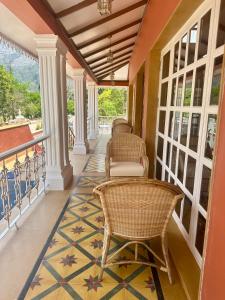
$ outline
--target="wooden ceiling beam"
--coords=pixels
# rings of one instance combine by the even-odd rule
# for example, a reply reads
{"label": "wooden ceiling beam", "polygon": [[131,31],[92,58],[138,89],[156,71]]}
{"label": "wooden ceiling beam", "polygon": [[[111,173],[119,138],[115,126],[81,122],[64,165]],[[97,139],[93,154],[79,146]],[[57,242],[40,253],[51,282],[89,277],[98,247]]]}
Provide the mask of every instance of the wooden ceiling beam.
{"label": "wooden ceiling beam", "polygon": [[60,12],[56,13],[56,17],[59,18],[65,17],[66,16],[72,13],[80,10],[97,2],[97,0],[83,0],[83,1],[66,9],[65,9]]}
{"label": "wooden ceiling beam", "polygon": [[85,59],[90,56],[94,55],[108,49],[111,49],[109,48],[120,44],[137,36],[137,32],[121,39],[110,44],[99,48],[95,50],[89,52],[85,54],[83,54],[83,56]]}
{"label": "wooden ceiling beam", "polygon": [[108,72],[107,71],[104,75],[103,73],[99,78],[98,76],[98,81],[101,80],[109,75],[112,71],[115,72],[126,65],[127,63],[128,62],[125,63],[120,65],[116,67]]}
{"label": "wooden ceiling beam", "polygon": [[97,21],[92,23],[77,30],[70,33],[69,32],[69,37],[72,37],[80,34],[93,28],[101,25],[125,14],[138,8],[142,6],[147,4],[148,0],[142,0],[138,2],[121,10],[106,17],[102,19],[102,18]]}
{"label": "wooden ceiling beam", "polygon": [[[125,52],[119,55],[114,57],[114,60],[121,58],[132,53],[132,50]],[[93,70],[107,63],[107,55],[104,57],[105,61],[101,62],[98,64],[97,64],[92,68],[91,69]]]}
{"label": "wooden ceiling beam", "polygon": [[109,72],[109,73],[115,69],[116,68],[125,64],[129,63],[129,60],[125,60],[127,61],[122,61],[124,62],[118,65],[116,64],[111,66],[111,68],[107,68],[107,70],[97,73],[95,73],[95,75],[98,79],[98,76],[102,76],[101,75],[106,73]]}
{"label": "wooden ceiling beam", "polygon": [[101,86],[118,86],[125,87],[129,86],[129,81],[127,80],[114,80],[112,84],[112,81],[108,80],[100,80],[102,81],[98,81],[98,85]]}
{"label": "wooden ceiling beam", "polygon": [[[112,52],[113,54],[114,56],[115,54],[127,49],[128,48],[129,48],[135,45],[134,41],[133,43],[130,44],[122,47]],[[103,55],[99,57],[91,60],[87,62],[89,65],[94,63],[106,57],[106,55]]]}
{"label": "wooden ceiling beam", "polygon": [[141,18],[135,21],[125,25],[117,29],[106,34],[100,36],[91,40],[82,43],[77,45],[77,48],[80,50],[84,48],[100,41],[114,35],[132,27],[139,24],[142,20]]}
{"label": "wooden ceiling beam", "polygon": [[[111,66],[122,62],[125,60],[130,59],[131,55],[127,56],[119,60],[115,61],[114,60],[112,64],[111,65]],[[94,69],[91,70],[95,73],[96,73],[103,70],[107,68],[108,67],[104,66],[98,69],[99,70],[94,71]],[[107,64],[111,64],[108,62],[104,63]]]}

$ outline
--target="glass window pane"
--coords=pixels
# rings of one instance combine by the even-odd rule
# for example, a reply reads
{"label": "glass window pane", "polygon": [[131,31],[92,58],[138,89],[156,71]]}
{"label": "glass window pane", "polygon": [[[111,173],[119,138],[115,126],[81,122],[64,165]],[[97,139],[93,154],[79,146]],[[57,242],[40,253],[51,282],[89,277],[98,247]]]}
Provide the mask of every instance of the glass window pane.
{"label": "glass window pane", "polygon": [[176,141],[178,141],[179,132],[180,118],[180,112],[175,112],[174,124],[173,139]]}
{"label": "glass window pane", "polygon": [[175,102],[176,90],[176,81],[177,81],[175,77],[172,82],[172,87],[171,102],[171,106],[174,106]]}
{"label": "glass window pane", "polygon": [[181,130],[180,143],[185,146],[186,146],[187,142],[188,129],[189,117],[189,113],[183,112],[185,113],[182,113]]}
{"label": "glass window pane", "polygon": [[205,157],[211,159],[213,159],[214,146],[215,144],[216,133],[217,115],[213,114],[210,114],[208,118],[207,133],[206,139],[205,152]]}
{"label": "glass window pane", "polygon": [[185,65],[186,52],[187,46],[187,42],[188,38],[186,33],[185,35],[182,39],[181,42],[181,46],[180,61],[180,69],[183,69]]}
{"label": "glass window pane", "polygon": [[188,157],[187,167],[186,174],[186,187],[189,191],[192,195],[193,194],[194,186],[195,174],[196,164],[196,160],[193,158],[189,156]]}
{"label": "glass window pane", "polygon": [[167,181],[168,181],[168,179],[169,175],[167,171],[165,171],[165,176],[164,180]]}
{"label": "glass window pane", "polygon": [[179,157],[178,170],[178,174],[177,176],[180,181],[181,182],[183,183],[184,170],[185,164],[185,154],[181,149],[179,152]]}
{"label": "glass window pane", "polygon": [[176,46],[175,44],[174,53],[174,67],[173,71],[174,73],[178,71],[178,64],[179,50],[179,42],[177,42]]}
{"label": "glass window pane", "polygon": [[182,101],[183,85],[183,76],[180,76],[178,81],[177,96],[176,102],[176,106],[181,106]]}
{"label": "glass window pane", "polygon": [[175,208],[175,211],[178,217],[180,217],[181,207],[182,201],[178,201],[178,202]]}
{"label": "glass window pane", "polygon": [[197,152],[198,148],[199,131],[200,127],[200,123],[201,115],[199,114],[193,113],[192,116],[191,122],[190,139],[189,144],[189,148],[194,151]]}
{"label": "glass window pane", "polygon": [[162,106],[166,106],[167,102],[167,98],[168,86],[168,82],[166,82],[162,84],[161,93],[161,98],[160,105]]}
{"label": "glass window pane", "polygon": [[165,125],[165,121],[166,113],[165,111],[160,111],[159,120],[159,131],[164,134]]}
{"label": "glass window pane", "polygon": [[196,106],[202,106],[203,91],[204,87],[205,71],[205,65],[200,67],[196,70],[196,78],[195,83],[194,98],[193,105]]}
{"label": "glass window pane", "polygon": [[184,100],[183,105],[185,106],[189,106],[191,105],[192,89],[193,73],[193,71],[192,71],[188,73],[187,72],[185,86]]}
{"label": "glass window pane", "polygon": [[177,157],[177,149],[174,145],[172,148],[172,154],[171,167],[171,171],[175,174],[176,169]]}
{"label": "glass window pane", "polygon": [[199,41],[198,58],[199,59],[203,57],[207,54],[208,48],[208,41],[209,33],[210,23],[211,11],[210,11],[201,19],[200,34]]}
{"label": "glass window pane", "polygon": [[212,82],[211,94],[210,101],[210,105],[218,105],[220,92],[221,77],[221,73],[223,61],[223,56],[221,56],[216,58],[214,64],[214,68]]}
{"label": "glass window pane", "polygon": [[161,160],[163,156],[163,144],[164,140],[159,136],[158,137],[158,142],[157,151],[157,155]]}
{"label": "glass window pane", "polygon": [[176,182],[174,180],[171,176],[170,178],[170,183],[173,184]]}
{"label": "glass window pane", "polygon": [[197,228],[196,237],[195,245],[197,249],[201,256],[203,253],[204,241],[205,231],[206,221],[204,217],[199,213],[198,216]]}
{"label": "glass window pane", "polygon": [[221,0],[220,14],[219,21],[218,31],[217,38],[217,47],[219,47],[225,44],[225,0]]}
{"label": "glass window pane", "polygon": [[168,77],[169,73],[170,59],[170,52],[168,52],[165,56],[164,54],[163,60],[163,64],[162,79],[163,79],[167,77]]}
{"label": "glass window pane", "polygon": [[170,157],[171,147],[171,145],[168,141],[167,145],[167,149],[166,160],[166,164],[169,168]]}
{"label": "glass window pane", "polygon": [[159,180],[161,180],[162,174],[162,167],[159,161],[157,159],[156,172],[156,178]]}
{"label": "glass window pane", "polygon": [[169,129],[168,136],[171,137],[172,137],[172,133],[173,125],[172,127],[173,123],[173,119],[174,113],[172,110],[170,113],[169,125]]}
{"label": "glass window pane", "polygon": [[200,200],[200,204],[207,212],[208,205],[209,187],[211,175],[211,171],[208,167],[204,166],[203,165],[202,178],[201,187]]}
{"label": "glass window pane", "polygon": [[196,26],[195,24],[191,30],[190,29],[189,38],[188,55],[188,65],[194,62],[195,56],[195,52],[197,40],[197,23]]}
{"label": "glass window pane", "polygon": [[185,195],[183,209],[182,223],[188,233],[189,233],[190,225],[191,215],[192,207],[192,203],[190,199],[186,196]]}

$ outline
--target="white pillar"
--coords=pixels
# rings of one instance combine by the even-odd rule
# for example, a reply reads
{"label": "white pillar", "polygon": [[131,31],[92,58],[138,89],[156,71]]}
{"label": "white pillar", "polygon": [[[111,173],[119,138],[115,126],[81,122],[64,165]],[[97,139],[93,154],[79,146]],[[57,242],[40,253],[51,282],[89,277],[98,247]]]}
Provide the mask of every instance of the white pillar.
{"label": "white pillar", "polygon": [[73,152],[75,154],[87,154],[89,149],[89,145],[87,139],[87,104],[86,83],[86,73],[84,69],[75,69],[73,74],[74,86],[74,90],[75,112],[75,142]]}
{"label": "white pillar", "polygon": [[88,85],[88,117],[90,121],[90,130],[89,134],[88,139],[96,139],[97,135],[96,128],[96,84],[93,82],[89,82]]}
{"label": "white pillar", "polygon": [[47,139],[46,146],[46,179],[49,190],[64,190],[71,181],[73,177],[73,170],[71,165],[70,165],[68,153],[68,130],[67,111],[66,107],[67,103],[66,94],[66,54],[67,50],[64,44],[55,34],[44,35],[37,35],[35,39],[37,46],[37,50],[39,59],[40,79],[40,86],[42,106],[42,110],[43,128],[44,134],[48,134],[51,136]]}
{"label": "white pillar", "polygon": [[98,136],[99,132],[99,123],[98,116],[99,118],[98,107],[98,89],[96,85],[95,92],[95,129],[96,137]]}

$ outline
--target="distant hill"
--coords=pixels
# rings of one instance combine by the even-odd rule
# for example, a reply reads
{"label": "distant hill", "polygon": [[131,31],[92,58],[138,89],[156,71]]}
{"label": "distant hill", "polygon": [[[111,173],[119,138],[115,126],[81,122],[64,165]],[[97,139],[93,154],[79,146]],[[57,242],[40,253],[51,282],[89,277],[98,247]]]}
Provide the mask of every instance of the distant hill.
{"label": "distant hill", "polygon": [[13,73],[17,80],[21,82],[28,83],[29,85],[29,89],[32,91],[39,91],[39,76],[38,63],[34,60],[33,59],[28,57],[16,50],[12,49],[8,47],[4,44],[0,42],[0,65],[4,65],[5,66],[7,70],[12,70]]}

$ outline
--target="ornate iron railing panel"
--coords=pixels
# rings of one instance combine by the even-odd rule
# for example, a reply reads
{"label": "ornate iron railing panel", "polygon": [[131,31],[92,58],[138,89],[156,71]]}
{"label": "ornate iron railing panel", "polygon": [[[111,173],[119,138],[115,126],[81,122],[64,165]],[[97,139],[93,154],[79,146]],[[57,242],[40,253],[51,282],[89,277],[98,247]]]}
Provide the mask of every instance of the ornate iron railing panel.
{"label": "ornate iron railing panel", "polygon": [[49,136],[42,136],[32,141],[0,154],[0,238],[2,238],[9,230],[13,225],[18,225],[16,223],[21,216],[31,205],[36,198],[45,190],[46,178],[46,160],[45,141]]}
{"label": "ornate iron railing panel", "polygon": [[68,127],[68,144],[69,150],[72,150],[75,142],[75,135],[73,129],[70,127]]}

